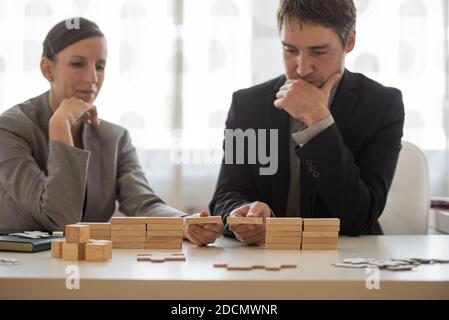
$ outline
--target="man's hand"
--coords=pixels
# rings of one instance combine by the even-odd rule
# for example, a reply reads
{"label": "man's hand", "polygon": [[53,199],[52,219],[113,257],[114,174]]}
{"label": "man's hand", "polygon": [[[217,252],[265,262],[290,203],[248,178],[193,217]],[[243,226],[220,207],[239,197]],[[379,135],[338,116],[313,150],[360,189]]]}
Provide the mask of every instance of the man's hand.
{"label": "man's hand", "polygon": [[[208,224],[196,224],[184,225],[184,237],[188,239],[193,243],[199,246],[204,246],[208,244],[213,242],[222,235],[223,229],[223,224],[222,222],[219,224],[212,223]],[[209,215],[207,211],[203,210],[199,213],[192,216],[194,217],[208,217]]]}
{"label": "man's hand", "polygon": [[280,89],[277,93],[274,105],[277,109],[282,109],[289,113],[291,117],[304,123],[305,125],[310,126],[316,123],[330,115],[330,112],[328,106],[330,95],[332,90],[341,78],[341,74],[338,72],[330,76],[324,83],[320,89],[316,87],[304,80],[288,80]]}
{"label": "man's hand", "polygon": [[[265,241],[265,224],[259,225],[233,224],[229,227],[231,231],[233,231],[237,239],[242,242],[252,245],[262,245]],[[234,217],[271,217],[271,210],[269,206],[265,203],[256,201],[256,202],[242,206],[234,210],[229,216]]]}

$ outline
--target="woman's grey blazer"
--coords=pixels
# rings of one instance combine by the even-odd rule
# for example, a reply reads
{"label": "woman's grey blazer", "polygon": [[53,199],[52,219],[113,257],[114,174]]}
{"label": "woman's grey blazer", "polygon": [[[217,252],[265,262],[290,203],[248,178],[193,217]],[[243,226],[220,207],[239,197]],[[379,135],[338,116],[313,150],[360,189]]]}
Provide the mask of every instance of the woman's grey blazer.
{"label": "woman's grey blazer", "polygon": [[48,123],[52,115],[48,103],[48,92],[9,109],[0,116],[0,233],[4,233],[29,230],[63,230],[65,225],[83,221],[103,222],[108,221],[115,211],[117,200],[119,204],[119,211],[129,216],[145,215],[166,216],[183,216],[183,213],[166,205],[150,188],[138,160],[127,129],[102,120],[99,129],[85,124],[82,137],[84,149],[69,146],[60,142],[48,141]]}

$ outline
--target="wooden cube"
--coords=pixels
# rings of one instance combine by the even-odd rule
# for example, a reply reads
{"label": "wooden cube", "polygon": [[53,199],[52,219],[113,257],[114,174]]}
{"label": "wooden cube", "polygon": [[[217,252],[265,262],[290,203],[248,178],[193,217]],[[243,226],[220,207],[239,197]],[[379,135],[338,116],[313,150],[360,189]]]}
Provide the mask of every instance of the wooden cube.
{"label": "wooden cube", "polygon": [[90,227],[87,225],[75,224],[73,225],[67,225],[65,229],[66,241],[66,242],[71,243],[84,243],[88,242],[90,235]]}
{"label": "wooden cube", "polygon": [[97,262],[107,261],[112,255],[112,242],[109,243],[105,242],[90,242],[86,244],[86,261],[90,261]]}
{"label": "wooden cube", "polygon": [[59,259],[63,257],[63,243],[66,241],[62,239],[56,239],[51,241],[51,255],[53,258],[57,258]]}
{"label": "wooden cube", "polygon": [[84,260],[85,258],[85,251],[86,243],[74,243],[64,242],[63,245],[63,258],[64,260],[77,261]]}
{"label": "wooden cube", "polygon": [[108,249],[107,249],[109,254],[109,258],[112,258],[112,256],[113,242],[109,239],[89,239],[89,243],[100,243],[107,244]]}

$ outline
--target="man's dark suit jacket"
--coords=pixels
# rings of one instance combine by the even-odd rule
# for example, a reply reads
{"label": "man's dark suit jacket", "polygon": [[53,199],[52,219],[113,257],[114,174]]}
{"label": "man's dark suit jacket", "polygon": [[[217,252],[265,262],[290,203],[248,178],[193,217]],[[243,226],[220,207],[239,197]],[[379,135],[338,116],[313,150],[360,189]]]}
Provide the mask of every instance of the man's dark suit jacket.
{"label": "man's dark suit jacket", "polygon": [[[300,161],[300,211],[303,218],[337,217],[341,219],[340,235],[383,234],[378,220],[384,208],[387,196],[394,174],[401,146],[404,120],[404,110],[401,92],[397,89],[385,87],[361,74],[353,73],[346,70],[341,80],[330,108],[335,123],[317,135],[302,147],[297,146],[295,152]],[[289,161],[289,116],[287,112],[274,108],[275,94],[286,81],[285,76],[277,78],[251,88],[234,92],[232,103],[226,123],[226,129],[278,129],[278,170],[274,175],[264,176],[259,174],[260,163],[252,164],[222,164],[214,196],[210,204],[210,210],[213,215],[222,215],[224,219],[235,209],[242,205],[256,201],[266,202],[270,207],[276,217],[285,217],[290,178]],[[225,228],[225,235],[232,235],[228,228]]]}

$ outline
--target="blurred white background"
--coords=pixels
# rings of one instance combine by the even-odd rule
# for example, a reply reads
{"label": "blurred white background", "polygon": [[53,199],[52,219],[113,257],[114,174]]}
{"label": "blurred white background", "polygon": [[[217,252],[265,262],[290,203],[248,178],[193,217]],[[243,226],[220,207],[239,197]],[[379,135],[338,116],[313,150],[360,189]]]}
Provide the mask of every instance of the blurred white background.
{"label": "blurred white background", "polygon": [[[276,77],[283,72],[275,15],[278,0],[10,0],[0,0],[0,112],[47,90],[48,84],[41,75],[38,67],[42,51],[42,43],[49,29],[60,20],[75,16],[83,16],[96,22],[104,32],[108,42],[109,53],[104,86],[96,104],[102,118],[119,124],[129,129],[151,186],[169,203],[181,209],[191,211],[207,207],[213,193],[218,173],[224,125],[233,92]],[[347,57],[347,69],[360,72],[386,85],[399,88],[403,93],[406,110],[405,140],[416,144],[426,152],[431,175],[431,192],[433,196],[449,196],[449,162],[448,137],[449,125],[448,96],[448,0],[358,0],[357,42],[355,50]],[[178,164],[173,161],[177,146],[184,149],[183,163]]]}

